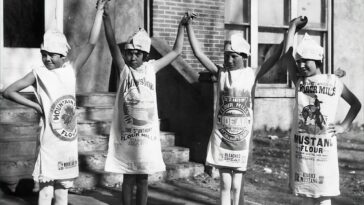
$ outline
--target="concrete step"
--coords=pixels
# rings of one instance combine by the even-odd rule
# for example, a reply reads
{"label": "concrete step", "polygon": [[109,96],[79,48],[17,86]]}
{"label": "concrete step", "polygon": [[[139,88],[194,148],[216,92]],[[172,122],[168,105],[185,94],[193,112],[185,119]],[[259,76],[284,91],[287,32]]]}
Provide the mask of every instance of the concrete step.
{"label": "concrete step", "polygon": [[[79,151],[79,165],[81,170],[92,171],[103,170],[104,168],[107,154],[107,150],[103,151],[91,150],[92,151],[87,151],[85,152]],[[189,149],[187,148],[172,146],[174,147],[166,147],[162,148],[162,153],[164,162],[167,164],[179,163],[188,162],[189,160]]]}
{"label": "concrete step", "polygon": [[79,119],[78,124],[78,135],[85,135],[83,136],[91,135],[89,136],[96,135],[109,135],[110,131],[111,122],[109,121],[100,121],[90,120],[80,121]]}
{"label": "concrete step", "polygon": [[[109,187],[120,188],[123,181],[123,174],[113,173],[109,173],[104,171],[102,169],[91,172],[89,171],[80,171],[79,177],[75,181],[75,187],[79,188],[88,189],[92,189],[97,186],[105,187]],[[151,183],[163,181],[167,181],[175,179],[195,176],[204,173],[204,166],[201,164],[190,162],[183,162],[185,163],[173,164],[166,164],[166,172],[159,172],[149,176],[148,180],[150,184]]]}
{"label": "concrete step", "polygon": [[27,159],[34,159],[36,155],[36,151],[37,141],[35,140],[33,141],[27,141],[23,142],[19,141],[11,142],[0,142],[0,161],[9,161]]}
{"label": "concrete step", "polygon": [[204,171],[204,165],[202,164],[197,163],[193,162],[182,162],[184,163],[172,164],[166,164],[167,166],[167,171],[166,180],[171,180],[181,178],[186,178],[198,175],[203,173]]}
{"label": "concrete step", "polygon": [[113,107],[105,106],[100,106],[98,107],[77,107],[77,120],[80,121],[87,121],[91,120],[102,121],[111,121],[113,116]]}
{"label": "concrete step", "polygon": [[[39,122],[40,116],[34,109],[24,106],[18,104],[5,99],[3,98],[4,102],[1,102],[0,113],[0,123],[17,122]],[[77,107],[77,113],[78,121],[98,120],[99,121],[111,121],[113,116],[113,106],[104,106],[102,105],[97,107],[86,107],[88,106],[81,107]]]}
{"label": "concrete step", "polygon": [[[102,124],[98,126],[94,123],[82,123],[78,125],[79,130],[78,139],[78,148],[79,152],[85,152],[94,151],[107,150],[108,143],[109,139],[109,135],[97,134],[96,133],[100,132],[100,128],[102,133],[107,131],[103,131],[107,125],[103,123],[99,122]],[[161,132],[160,134],[161,146],[164,147],[169,147],[174,146],[174,134],[171,132]],[[169,150],[170,153],[174,150]],[[1,142],[1,137],[0,140]]]}
{"label": "concrete step", "polygon": [[175,134],[173,132],[161,131],[160,130],[160,134],[161,146],[163,147],[174,146],[175,144]]}
{"label": "concrete step", "polygon": [[35,158],[29,157],[28,159],[24,159],[5,161],[0,161],[0,182],[11,185],[14,184],[16,185],[20,179],[32,179],[31,175],[33,171],[34,167]]}
{"label": "concrete step", "polygon": [[14,107],[9,108],[0,109],[0,123],[4,123],[23,122],[35,122],[33,123],[39,122],[40,116],[37,112],[36,110],[30,108],[24,107]]}
{"label": "concrete step", "polygon": [[189,161],[189,148],[175,146],[172,146],[168,147],[162,147],[162,149],[163,159],[166,164],[178,163],[187,162]]}
{"label": "concrete step", "polygon": [[[76,101],[77,105],[81,107],[85,106],[89,107],[94,106],[114,106],[115,99],[116,95],[116,93],[103,92],[100,92],[96,93],[77,93],[76,96]],[[7,108],[22,107],[26,107],[10,100],[3,98],[1,91],[0,93],[0,108]],[[33,101],[36,102],[37,100],[33,92],[22,92],[21,95],[28,99]]]}
{"label": "concrete step", "polygon": [[[2,96],[2,92],[0,92],[0,109],[9,108],[25,108],[27,107],[22,105],[7,99],[6,99]],[[28,93],[28,92],[26,93],[21,93],[24,97],[35,102],[37,102],[37,100],[34,94],[32,93]]]}
{"label": "concrete step", "polygon": [[94,171],[103,170],[105,165],[107,155],[107,151],[98,151],[92,150],[94,151],[86,152],[79,152],[79,166],[80,170],[85,171],[89,171],[93,172]]}
{"label": "concrete step", "polygon": [[11,123],[0,123],[0,142],[6,142],[23,141],[21,142],[28,141],[35,141],[39,135],[40,133],[41,128],[38,123],[34,123],[30,122],[31,123],[23,122],[15,122]]}
{"label": "concrete step", "polygon": [[99,92],[95,93],[78,93],[76,96],[76,102],[79,107],[93,107],[106,106],[113,107],[114,105],[116,94],[117,93],[102,92]]}
{"label": "concrete step", "polygon": [[[109,136],[105,135],[94,134],[92,135],[84,135],[84,131],[82,131],[82,134],[78,134],[78,148],[80,153],[85,152],[98,151],[107,150]],[[172,155],[177,150],[168,148],[169,147],[174,146],[174,134],[169,132],[167,134],[163,132],[162,131],[160,136],[161,142],[161,146],[167,148],[166,150],[166,154]],[[187,158],[189,157],[188,154],[189,156],[188,150],[185,154]],[[180,148],[180,152],[181,151],[185,150],[186,152],[185,148]],[[172,161],[173,160],[172,156],[170,156]],[[1,143],[1,139],[0,137],[0,141]]]}
{"label": "concrete step", "polygon": [[78,149],[79,153],[82,153],[96,151],[102,151],[107,150],[108,146],[108,136],[102,135],[78,135]]}

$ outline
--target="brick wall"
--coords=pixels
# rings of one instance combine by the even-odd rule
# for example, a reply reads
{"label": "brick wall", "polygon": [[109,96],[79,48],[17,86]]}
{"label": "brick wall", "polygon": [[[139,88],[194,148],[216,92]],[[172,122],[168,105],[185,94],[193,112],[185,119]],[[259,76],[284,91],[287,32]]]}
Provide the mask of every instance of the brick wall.
{"label": "brick wall", "polygon": [[[194,21],[193,26],[196,35],[204,52],[213,62],[221,65],[223,62],[223,48],[225,36],[224,25],[224,1],[218,0],[153,0],[152,21],[152,35],[155,37],[159,37],[165,39],[171,47],[173,45],[176,37],[177,29],[179,22],[186,11],[190,11],[198,13],[198,18]],[[188,63],[196,70],[201,71],[205,69],[194,56],[188,41],[186,30],[185,33],[185,39],[182,57]]]}

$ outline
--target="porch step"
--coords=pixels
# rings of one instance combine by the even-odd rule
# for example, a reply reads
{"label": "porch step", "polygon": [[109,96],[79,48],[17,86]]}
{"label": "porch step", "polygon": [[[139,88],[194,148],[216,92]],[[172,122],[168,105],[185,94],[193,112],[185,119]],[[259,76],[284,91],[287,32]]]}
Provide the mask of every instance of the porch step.
{"label": "porch step", "polygon": [[[78,121],[78,138],[80,175],[77,179],[75,185],[80,188],[91,188],[98,186],[113,187],[122,184],[123,174],[109,173],[103,171],[106,158],[111,122],[113,114],[113,108],[115,100],[115,93],[82,93],[76,95]],[[5,99],[0,94],[0,181],[10,184],[16,184],[18,179],[30,178],[34,167],[35,155],[34,151],[35,147],[35,143],[40,133],[39,121],[40,115],[33,109],[26,107]],[[194,176],[204,172],[204,166],[200,164],[189,162],[189,149],[175,146],[175,134],[171,132],[160,131],[160,137],[164,162],[166,163],[166,171],[154,174],[149,177],[149,182],[156,182]],[[22,93],[26,98],[36,101],[34,94],[30,93]],[[16,152],[21,149],[21,153]]]}
{"label": "porch step", "polygon": [[4,183],[8,185],[16,185],[20,179],[32,179],[32,174],[34,167],[35,158],[33,157],[28,157],[27,159],[23,159],[7,161],[0,161],[0,182]]}
{"label": "porch step", "polygon": [[108,107],[113,107],[115,102],[116,93],[100,92],[96,93],[78,93],[76,96],[76,100],[77,106],[82,107],[105,107],[110,106]]}
{"label": "porch step", "polygon": [[81,153],[97,151],[102,151],[107,150],[108,146],[108,136],[102,135],[78,135],[78,152]]}
{"label": "porch step", "polygon": [[175,146],[172,146],[168,147],[162,147],[162,149],[163,159],[166,164],[170,164],[188,162],[189,160],[189,148]]}
{"label": "porch step", "polygon": [[37,112],[36,110],[30,108],[24,107],[12,107],[8,108],[1,108],[0,111],[0,123],[4,123],[23,122],[35,122],[33,123],[39,122],[40,116]]}
{"label": "porch step", "polygon": [[[86,128],[87,129],[94,129],[92,130],[86,130],[88,131],[82,130],[80,133],[80,126],[79,124],[78,145],[79,151],[80,153],[84,152],[95,151],[107,150],[109,138],[107,135],[97,134],[96,134],[99,130],[92,127]],[[160,132],[160,134],[161,146],[166,148],[169,147],[174,146],[174,142],[175,142],[174,134],[170,132]],[[169,152],[172,154],[174,150],[175,149],[167,149],[165,150]],[[92,134],[90,135],[85,135],[85,133],[88,134]],[[103,129],[103,126],[100,127]],[[85,129],[85,127],[84,128],[81,129]],[[0,140],[1,142],[1,137]]]}
{"label": "porch step", "polygon": [[[104,169],[107,153],[107,151],[92,150],[93,151],[83,152],[79,151],[79,165],[81,170],[93,171],[102,170]],[[166,164],[170,164],[188,162],[189,160],[189,150],[188,148],[178,147],[164,147],[166,148],[162,148],[162,151],[163,159]]]}
{"label": "porch step", "polygon": [[110,131],[111,122],[109,121],[102,121],[88,120],[82,121],[78,120],[78,134],[82,136],[83,135],[87,136],[88,135],[109,135]]}
{"label": "porch step", "polygon": [[161,131],[160,130],[160,134],[161,146],[163,147],[174,146],[175,144],[175,134],[173,132]]}
{"label": "porch step", "polygon": [[13,122],[11,123],[0,123],[0,142],[10,142],[19,141],[23,142],[26,141],[36,141],[40,133],[40,129],[39,123],[27,122]]}
{"label": "porch step", "polygon": [[80,121],[87,121],[91,120],[104,121],[112,121],[113,115],[113,107],[107,106],[99,106],[97,107],[77,107],[77,120]]}
{"label": "porch step", "polygon": [[[106,187],[113,187],[120,188],[123,181],[123,174],[111,173],[106,172],[101,169],[100,170],[91,172],[83,171],[80,172],[79,177],[75,181],[75,187],[86,189],[91,189],[97,186]],[[173,164],[166,164],[166,172],[160,172],[150,175],[148,179],[149,183],[157,182],[161,182],[175,179],[195,176],[204,173],[204,165],[192,162],[183,162],[185,163]]]}
{"label": "porch step", "polygon": [[[6,99],[3,97],[1,91],[0,93],[0,109],[9,108],[27,108],[26,106],[19,104],[10,100]],[[23,96],[28,99],[33,101],[36,102],[37,100],[34,94],[32,93],[22,93],[22,97]]]}

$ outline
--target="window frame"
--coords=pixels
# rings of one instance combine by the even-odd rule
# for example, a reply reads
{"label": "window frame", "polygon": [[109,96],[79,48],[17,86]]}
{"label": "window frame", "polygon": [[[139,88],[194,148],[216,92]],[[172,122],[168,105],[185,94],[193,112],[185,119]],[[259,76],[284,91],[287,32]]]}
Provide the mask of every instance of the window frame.
{"label": "window frame", "polygon": [[[0,91],[6,88],[10,83],[15,81],[19,76],[23,76],[30,71],[30,66],[35,65],[41,63],[41,55],[38,48],[20,48],[4,47],[4,23],[0,23],[0,39],[2,39],[0,42]],[[52,27],[56,27],[59,31],[63,32],[63,18],[64,0],[44,0],[44,31]],[[4,1],[0,1],[0,17],[1,21],[4,21]],[[19,64],[19,59],[27,59],[20,62]],[[13,65],[17,65],[14,68]],[[5,79],[5,73],[7,77]],[[28,91],[29,89],[24,90]]]}
{"label": "window frame", "polygon": [[[248,8],[249,12],[248,17],[248,22],[232,22],[226,21],[229,17],[225,17],[225,29],[234,29],[241,28],[245,29],[246,39],[250,42],[251,48],[251,54],[249,62],[249,66],[253,67],[257,67],[259,58],[258,54],[259,38],[259,30],[265,30],[269,29],[285,33],[288,29],[288,25],[259,25],[258,12],[259,5],[257,0],[240,0],[244,3],[249,3]],[[333,0],[322,0],[325,5],[321,8],[325,15],[324,21],[325,23],[325,28],[312,27],[308,27],[303,29],[303,31],[320,33],[320,38],[322,42],[321,46],[325,48],[325,55],[323,67],[323,73],[333,73],[332,45],[333,33],[332,26],[333,16],[332,10]],[[287,83],[257,83],[257,88],[292,88],[293,86],[289,79],[289,75],[287,73]],[[288,9],[289,20],[297,16],[299,12],[298,9],[299,0],[288,0],[288,8],[283,9]],[[232,6],[230,5],[226,5],[234,2],[230,0],[225,0],[225,6]],[[297,44],[297,35],[294,40]]]}

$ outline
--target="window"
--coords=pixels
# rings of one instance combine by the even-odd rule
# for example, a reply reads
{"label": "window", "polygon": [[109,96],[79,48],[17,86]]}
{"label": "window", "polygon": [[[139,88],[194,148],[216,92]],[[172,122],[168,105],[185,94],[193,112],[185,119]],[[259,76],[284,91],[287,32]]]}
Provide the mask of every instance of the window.
{"label": "window", "polygon": [[44,31],[51,26],[54,26],[61,31],[63,31],[63,0],[5,0],[0,2],[0,28],[0,91],[5,88],[13,82],[23,76],[30,71],[32,65],[37,65],[42,63],[39,48],[43,38]]}
{"label": "window", "polygon": [[43,0],[4,0],[4,47],[15,47],[34,48],[38,48],[42,41],[42,36],[44,32],[44,4]]}
{"label": "window", "polygon": [[[284,38],[284,34],[288,28],[290,20],[300,15],[308,17],[309,21],[304,30],[300,31],[296,42],[300,42],[305,32],[311,35],[325,50],[324,73],[328,73],[332,72],[331,63],[331,34],[330,30],[331,20],[331,0],[274,0],[274,2],[271,0],[225,0],[225,22],[226,36],[232,32],[244,31],[247,40],[251,43],[251,53],[250,66],[255,67],[261,65],[272,47],[281,43]],[[290,83],[287,72],[278,66],[275,66],[257,82],[259,87],[290,87]]]}

